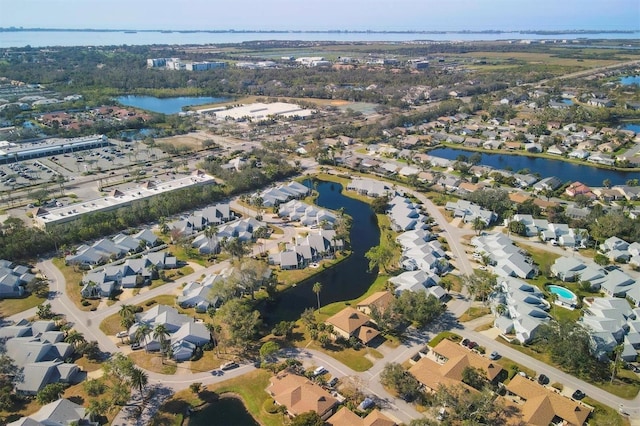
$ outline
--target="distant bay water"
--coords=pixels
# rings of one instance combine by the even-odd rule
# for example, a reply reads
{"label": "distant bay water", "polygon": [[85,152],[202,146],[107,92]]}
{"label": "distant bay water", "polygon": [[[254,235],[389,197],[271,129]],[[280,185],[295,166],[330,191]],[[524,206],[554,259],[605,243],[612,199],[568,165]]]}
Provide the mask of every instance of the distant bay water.
{"label": "distant bay water", "polygon": [[354,32],[207,32],[129,31],[0,31],[0,48],[18,47],[75,46],[136,45],[148,45],[157,44],[168,45],[240,43],[250,41],[281,40],[356,42],[356,41],[369,42],[381,41],[394,42],[426,40],[439,41],[545,40],[608,39],[616,40],[623,39],[639,39],[640,32],[624,33],[582,33],[540,34],[513,32],[456,33],[452,32],[433,33]]}

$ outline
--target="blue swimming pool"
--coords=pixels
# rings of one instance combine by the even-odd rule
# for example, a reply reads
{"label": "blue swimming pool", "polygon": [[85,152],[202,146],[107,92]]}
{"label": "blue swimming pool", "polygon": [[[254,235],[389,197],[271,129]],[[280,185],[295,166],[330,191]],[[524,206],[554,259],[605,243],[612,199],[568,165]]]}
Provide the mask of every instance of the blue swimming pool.
{"label": "blue swimming pool", "polygon": [[547,287],[550,292],[556,294],[561,298],[571,302],[574,303],[577,301],[577,296],[571,291],[564,287],[554,285],[550,285]]}

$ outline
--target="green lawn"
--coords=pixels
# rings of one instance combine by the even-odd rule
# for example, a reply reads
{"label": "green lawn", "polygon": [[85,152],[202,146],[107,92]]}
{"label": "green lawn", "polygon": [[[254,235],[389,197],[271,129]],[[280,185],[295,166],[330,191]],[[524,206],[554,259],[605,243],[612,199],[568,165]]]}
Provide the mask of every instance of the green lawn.
{"label": "green lawn", "polygon": [[461,341],[462,337],[459,335],[449,331],[443,331],[437,335],[432,339],[428,342],[428,346],[433,347],[437,346],[441,341],[445,339],[449,339],[457,343]]}
{"label": "green lawn", "polygon": [[[65,259],[56,257],[51,261],[60,271],[63,275],[66,281],[66,287],[65,287],[67,296],[73,301],[77,308],[84,311],[89,311],[93,308],[97,308],[101,300],[95,300],[83,299],[80,293],[81,287],[80,283],[83,277],[83,272],[74,267],[65,265]],[[82,304],[83,301],[88,302],[87,307]]]}
{"label": "green lawn", "polygon": [[27,310],[37,306],[43,303],[47,298],[40,298],[33,294],[29,295],[29,296],[21,298],[0,300],[0,317],[8,317]]}
{"label": "green lawn", "polygon": [[459,319],[460,322],[466,322],[482,317],[491,313],[490,308],[482,306],[484,307],[470,307]]}

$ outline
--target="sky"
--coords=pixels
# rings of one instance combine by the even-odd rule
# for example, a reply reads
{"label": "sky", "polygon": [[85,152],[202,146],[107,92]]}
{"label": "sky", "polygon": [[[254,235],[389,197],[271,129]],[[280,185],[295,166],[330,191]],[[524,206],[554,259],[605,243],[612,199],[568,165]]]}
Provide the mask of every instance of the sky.
{"label": "sky", "polygon": [[56,28],[203,30],[378,30],[423,30],[427,31],[490,30],[640,30],[640,0],[223,0],[0,0],[0,27]]}

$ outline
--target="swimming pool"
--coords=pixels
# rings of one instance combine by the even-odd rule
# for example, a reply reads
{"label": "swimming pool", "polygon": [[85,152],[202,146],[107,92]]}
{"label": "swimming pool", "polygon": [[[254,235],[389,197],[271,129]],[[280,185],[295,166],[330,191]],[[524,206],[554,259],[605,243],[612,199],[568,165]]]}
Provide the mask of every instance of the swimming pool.
{"label": "swimming pool", "polygon": [[563,299],[566,301],[573,303],[577,302],[577,296],[571,291],[564,287],[554,285],[550,285],[546,288],[552,293],[557,294],[559,298]]}

